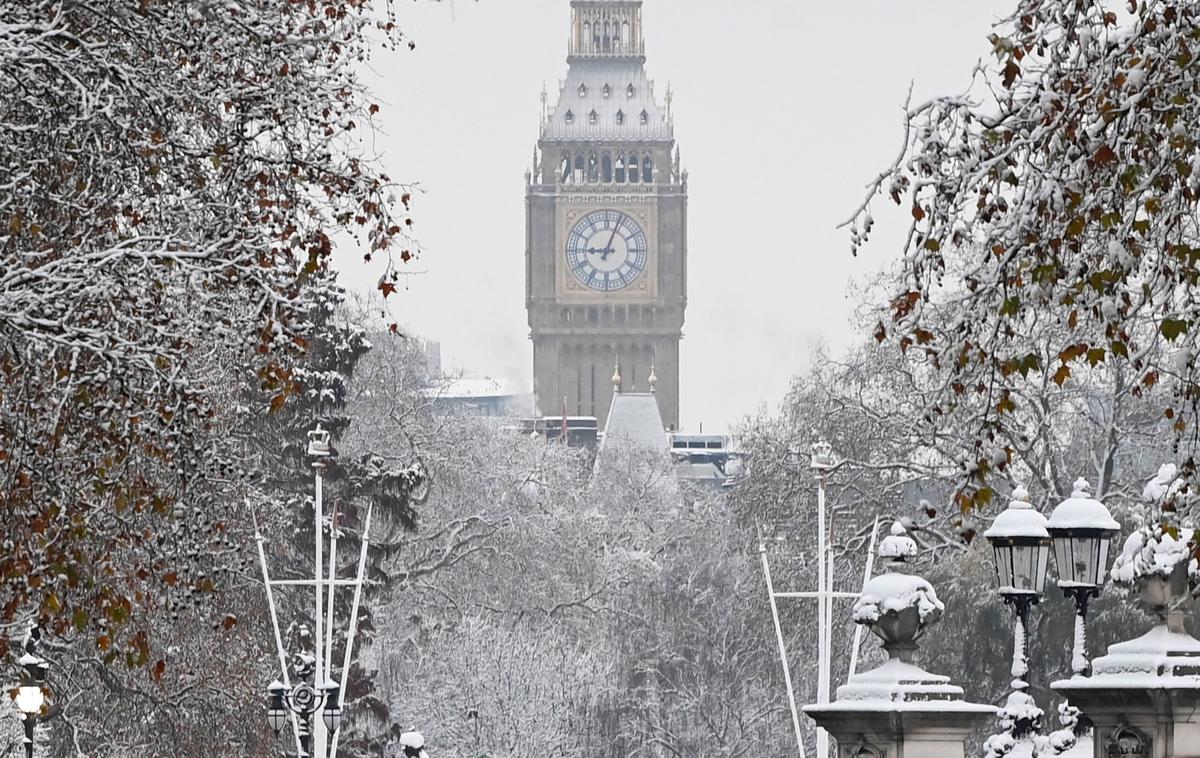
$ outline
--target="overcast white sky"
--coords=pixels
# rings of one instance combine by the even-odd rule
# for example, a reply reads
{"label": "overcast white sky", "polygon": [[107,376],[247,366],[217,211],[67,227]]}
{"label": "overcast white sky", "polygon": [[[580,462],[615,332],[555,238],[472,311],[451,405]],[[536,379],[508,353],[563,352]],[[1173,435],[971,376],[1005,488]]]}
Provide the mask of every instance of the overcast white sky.
{"label": "overcast white sky", "polygon": [[[911,80],[915,99],[964,89],[974,62],[988,53],[991,22],[1014,4],[1008,0],[645,0],[644,13],[648,71],[659,95],[673,85],[676,135],[689,176],[689,299],[682,350],[681,423],[688,430],[719,431],[763,406],[775,410],[817,339],[841,348],[860,338],[848,321],[854,304],[846,295],[849,280],[868,276],[898,253],[905,225],[902,213],[876,213],[877,230],[867,251],[852,259],[846,231],[834,229],[860,201],[864,183],[892,159],[900,147],[900,111]],[[393,298],[393,314],[415,334],[442,342],[444,364],[529,389],[532,359],[524,303],[524,177],[538,133],[542,82],[554,97],[565,73],[569,0],[397,0],[400,24],[417,44],[416,50],[379,56],[374,60],[384,133],[379,143],[392,178],[421,184],[414,211],[423,256],[409,270],[422,272]],[[356,255],[344,250],[337,261],[350,288],[372,291],[379,273],[365,271]]]}

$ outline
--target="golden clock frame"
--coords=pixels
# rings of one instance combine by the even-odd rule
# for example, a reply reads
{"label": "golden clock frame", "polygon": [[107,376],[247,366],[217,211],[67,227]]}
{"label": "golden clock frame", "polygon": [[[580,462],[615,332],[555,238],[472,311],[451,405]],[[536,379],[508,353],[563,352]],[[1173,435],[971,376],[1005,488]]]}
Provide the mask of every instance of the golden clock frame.
{"label": "golden clock frame", "polygon": [[[623,302],[632,303],[651,303],[658,296],[658,211],[656,203],[637,197],[604,202],[599,200],[557,202],[556,210],[555,269],[556,293],[558,301],[565,303]],[[566,262],[566,242],[572,229],[579,219],[590,213],[602,210],[618,211],[627,214],[639,224],[647,240],[647,258],[645,268],[630,285],[620,290],[601,292],[587,287],[574,276]]]}

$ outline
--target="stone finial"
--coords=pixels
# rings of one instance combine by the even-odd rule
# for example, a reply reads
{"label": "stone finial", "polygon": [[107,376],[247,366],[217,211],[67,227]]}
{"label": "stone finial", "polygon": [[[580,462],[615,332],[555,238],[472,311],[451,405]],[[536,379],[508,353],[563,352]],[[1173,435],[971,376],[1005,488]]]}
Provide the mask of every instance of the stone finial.
{"label": "stone finial", "polygon": [[885,569],[891,571],[906,565],[909,558],[914,558],[918,553],[918,548],[916,543],[908,534],[902,523],[898,520],[893,522],[890,530],[890,534],[881,541],[878,551],[879,557],[884,560]]}
{"label": "stone finial", "polygon": [[648,380],[650,391],[653,394],[656,390],[656,386],[658,379],[655,370],[655,366],[652,359]]}
{"label": "stone finial", "polygon": [[619,360],[614,365],[614,372],[611,379],[615,392],[620,392],[622,378],[620,374]]}

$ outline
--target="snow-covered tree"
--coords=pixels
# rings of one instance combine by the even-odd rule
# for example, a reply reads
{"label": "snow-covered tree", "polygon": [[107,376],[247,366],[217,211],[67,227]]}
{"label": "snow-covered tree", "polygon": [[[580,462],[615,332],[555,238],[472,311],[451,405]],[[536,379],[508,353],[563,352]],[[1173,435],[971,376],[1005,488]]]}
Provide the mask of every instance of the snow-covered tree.
{"label": "snow-covered tree", "polygon": [[[977,67],[971,89],[964,93],[908,106],[904,147],[894,163],[869,185],[869,196],[853,217],[852,246],[863,244],[873,224],[870,207],[878,193],[910,208],[912,220],[888,317],[880,320],[876,336],[926,359],[943,377],[930,410],[938,423],[955,414],[973,416],[973,444],[967,451],[978,465],[965,472],[976,485],[963,491],[966,508],[985,504],[974,499],[993,471],[988,450],[1003,443],[1023,402],[1016,390],[1031,375],[1046,375],[1058,384],[1103,365],[1120,373],[1129,393],[1153,396],[1157,412],[1183,439],[1194,426],[1200,391],[1194,362],[1200,311],[1194,297],[1198,249],[1196,206],[1200,193],[1200,145],[1189,127],[1200,115],[1200,100],[1192,83],[1200,66],[1196,51],[1200,12],[1191,2],[1020,0],[990,36],[992,64]],[[1048,328],[1055,330],[1049,343],[1030,340]],[[955,312],[952,320],[937,314],[948,306]]]}
{"label": "snow-covered tree", "polygon": [[[233,755],[259,754],[265,734],[257,721],[228,722],[248,697],[257,704],[263,672],[246,663],[262,654],[261,587],[253,584],[251,511],[265,504],[246,434],[266,413],[278,413],[313,385],[305,370],[336,287],[326,272],[333,239],[357,235],[382,270],[380,290],[392,291],[396,267],[406,261],[407,196],[361,145],[375,110],[356,73],[374,47],[402,42],[386,2],[276,3],[0,0],[0,320],[0,506],[7,515],[0,565],[0,625],[6,639],[34,620],[43,626],[56,675],[56,738],[102,754],[136,755],[141,750],[212,754],[211,732],[228,732]],[[287,517],[265,508],[263,519]]]}

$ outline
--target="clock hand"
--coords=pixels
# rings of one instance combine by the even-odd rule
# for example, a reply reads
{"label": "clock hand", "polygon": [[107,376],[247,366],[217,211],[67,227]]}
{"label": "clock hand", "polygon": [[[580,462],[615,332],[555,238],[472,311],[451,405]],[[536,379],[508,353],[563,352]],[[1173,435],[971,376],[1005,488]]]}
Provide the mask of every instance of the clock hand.
{"label": "clock hand", "polygon": [[620,224],[614,225],[614,227],[610,238],[606,244],[606,250],[610,253],[614,251],[612,245],[615,239],[615,237],[619,228]]}

